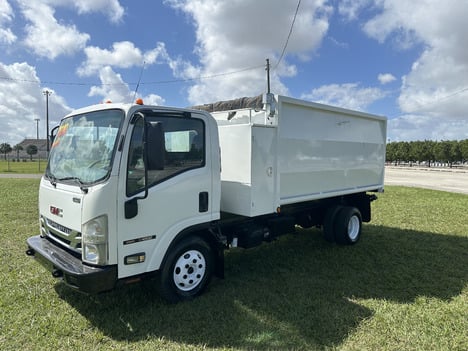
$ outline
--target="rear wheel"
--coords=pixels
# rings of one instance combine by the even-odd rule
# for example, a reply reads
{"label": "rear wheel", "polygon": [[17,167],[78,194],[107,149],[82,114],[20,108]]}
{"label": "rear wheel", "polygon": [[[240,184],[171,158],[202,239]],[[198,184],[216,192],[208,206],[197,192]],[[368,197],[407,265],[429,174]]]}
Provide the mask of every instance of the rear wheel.
{"label": "rear wheel", "polygon": [[362,217],[360,212],[357,208],[348,206],[346,207],[342,207],[336,215],[335,217],[334,230],[335,240],[337,244],[344,245],[351,245],[357,242],[361,236],[362,224]]}
{"label": "rear wheel", "polygon": [[335,221],[337,214],[343,207],[344,206],[336,205],[332,207],[331,207],[327,210],[324,218],[323,229],[323,233],[325,240],[332,243],[335,242]]}
{"label": "rear wheel", "polygon": [[170,302],[177,302],[192,299],[202,293],[211,279],[213,271],[214,260],[212,251],[210,247],[205,241],[198,237],[189,237],[178,243],[170,252],[165,261],[161,270],[160,283],[160,292],[163,297]]}

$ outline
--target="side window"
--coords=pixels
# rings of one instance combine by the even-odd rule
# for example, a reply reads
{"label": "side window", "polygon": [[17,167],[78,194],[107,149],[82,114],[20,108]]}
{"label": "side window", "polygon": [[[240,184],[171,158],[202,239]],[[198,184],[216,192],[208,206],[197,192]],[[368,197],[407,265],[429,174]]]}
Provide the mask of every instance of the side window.
{"label": "side window", "polygon": [[[165,147],[164,166],[162,170],[150,170],[148,173],[148,182],[150,186],[161,182],[167,179],[192,169],[204,167],[205,163],[205,126],[203,121],[198,119],[190,118],[155,116],[146,116],[149,121],[160,122],[164,131],[164,143]],[[130,143],[127,172],[127,195],[128,197],[144,189],[143,137],[144,127],[142,118],[135,124]]]}

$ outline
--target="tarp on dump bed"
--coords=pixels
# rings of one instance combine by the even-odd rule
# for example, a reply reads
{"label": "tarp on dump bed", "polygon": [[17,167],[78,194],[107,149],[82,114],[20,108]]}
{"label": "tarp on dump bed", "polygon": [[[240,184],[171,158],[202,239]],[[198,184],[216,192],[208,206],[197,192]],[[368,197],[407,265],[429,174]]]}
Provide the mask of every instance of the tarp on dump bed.
{"label": "tarp on dump bed", "polygon": [[231,100],[220,101],[213,103],[201,105],[193,106],[189,108],[210,112],[214,112],[234,110],[248,108],[261,110],[263,107],[263,102],[262,95],[254,97],[244,97]]}

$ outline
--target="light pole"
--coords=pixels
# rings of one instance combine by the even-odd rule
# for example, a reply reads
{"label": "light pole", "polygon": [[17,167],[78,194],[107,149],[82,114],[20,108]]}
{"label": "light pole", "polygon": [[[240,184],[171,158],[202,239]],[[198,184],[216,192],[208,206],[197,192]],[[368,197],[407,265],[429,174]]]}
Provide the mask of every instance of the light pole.
{"label": "light pole", "polygon": [[39,137],[39,123],[40,119],[39,118],[35,118],[34,121],[36,121],[36,138],[38,141]]}
{"label": "light pole", "polygon": [[50,147],[49,144],[49,108],[48,104],[49,96],[53,93],[47,89],[43,91],[43,93],[46,97],[46,131],[47,149],[47,157],[49,154]]}

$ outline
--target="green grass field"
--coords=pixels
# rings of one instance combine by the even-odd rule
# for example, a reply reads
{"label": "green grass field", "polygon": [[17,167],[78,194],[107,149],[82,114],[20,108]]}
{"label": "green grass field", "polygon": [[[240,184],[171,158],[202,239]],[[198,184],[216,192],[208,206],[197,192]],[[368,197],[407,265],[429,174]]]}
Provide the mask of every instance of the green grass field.
{"label": "green grass field", "polygon": [[24,162],[23,161],[17,162],[10,161],[6,161],[3,159],[0,160],[0,173],[9,173],[16,174],[14,173],[23,174],[27,174],[44,173],[47,164],[47,160],[39,160],[34,158],[32,162],[28,160]]}
{"label": "green grass field", "polygon": [[168,305],[159,298],[150,282],[123,287],[111,292],[95,296],[88,296],[72,291],[55,280],[36,262],[24,254],[26,237],[38,234],[37,205],[38,180],[0,178],[0,350],[310,350],[468,350],[468,196],[414,188],[388,187],[373,205],[373,222],[364,225],[362,241],[352,247],[339,247],[323,241],[320,230],[297,230],[296,234],[285,236],[273,243],[249,250],[235,249],[226,253],[226,280],[214,279],[205,294],[192,302]]}

